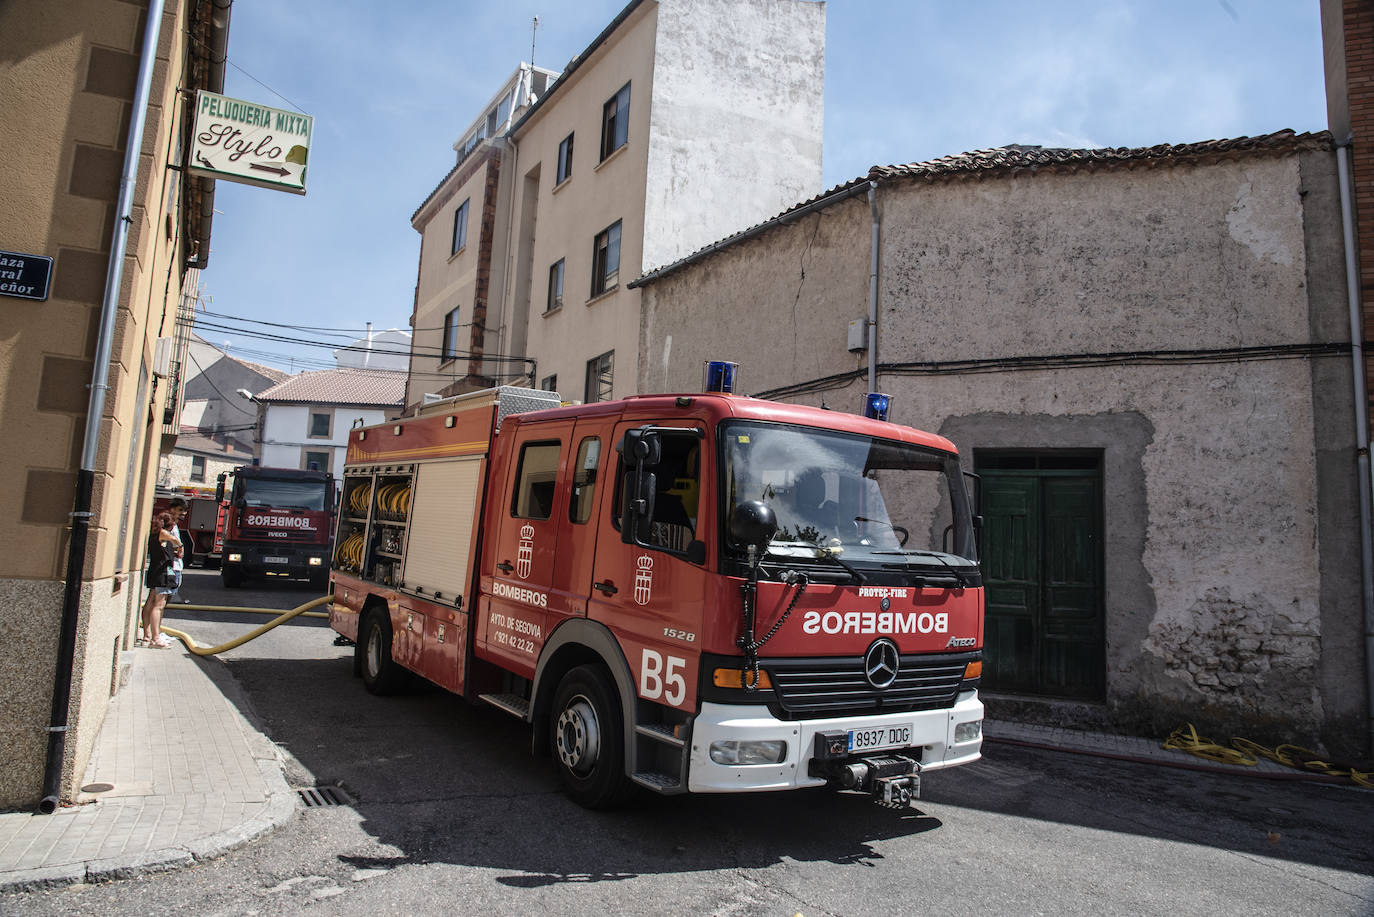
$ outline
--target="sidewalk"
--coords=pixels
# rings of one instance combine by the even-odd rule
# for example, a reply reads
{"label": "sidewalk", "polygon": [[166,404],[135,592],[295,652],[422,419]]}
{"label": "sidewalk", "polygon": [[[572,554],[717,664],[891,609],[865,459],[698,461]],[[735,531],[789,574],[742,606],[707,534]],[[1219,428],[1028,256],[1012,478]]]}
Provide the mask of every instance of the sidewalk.
{"label": "sidewalk", "polygon": [[182,867],[226,853],[289,821],[297,806],[297,795],[287,786],[277,749],[242,716],[241,690],[219,662],[200,663],[177,641],[168,649],[136,648],[122,657],[130,663],[129,679],[112,701],[84,777],[80,800],[89,804],[65,807],[50,815],[22,813],[0,814],[0,892],[121,878]]}

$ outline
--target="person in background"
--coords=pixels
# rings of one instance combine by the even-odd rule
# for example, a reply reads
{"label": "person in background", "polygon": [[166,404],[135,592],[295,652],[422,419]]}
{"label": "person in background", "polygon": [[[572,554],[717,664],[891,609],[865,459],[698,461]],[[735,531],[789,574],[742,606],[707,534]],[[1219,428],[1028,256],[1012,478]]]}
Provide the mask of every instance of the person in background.
{"label": "person in background", "polygon": [[167,598],[178,589],[180,581],[180,572],[177,568],[183,552],[181,540],[174,532],[175,525],[171,513],[164,512],[154,518],[148,542],[148,565],[145,581],[150,588],[141,613],[143,634],[139,644],[160,648],[170,647],[170,642],[161,631],[161,621]]}
{"label": "person in background", "polygon": [[[175,497],[170,501],[168,510],[173,521],[172,533],[179,541],[182,551],[176,559],[174,566],[178,579],[177,587],[179,591],[181,575],[186,564],[194,555],[194,544],[188,529],[182,527],[188,510],[188,505],[185,499],[179,497]],[[186,601],[177,594],[168,599],[175,598],[179,601]]]}

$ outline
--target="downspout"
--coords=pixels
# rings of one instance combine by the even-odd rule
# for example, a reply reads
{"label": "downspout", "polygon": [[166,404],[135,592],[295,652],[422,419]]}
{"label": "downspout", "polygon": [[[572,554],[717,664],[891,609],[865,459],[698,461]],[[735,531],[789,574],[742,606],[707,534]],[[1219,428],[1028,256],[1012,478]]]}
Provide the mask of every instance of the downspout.
{"label": "downspout", "polygon": [[51,815],[59,805],[80,605],[91,512],[94,474],[107,391],[113,338],[140,154],[163,13],[163,0],[150,0],[132,109],[101,310],[101,320],[93,370],[84,441],[71,528],[56,672],[54,682],[43,793],[38,812]]}
{"label": "downspout", "polygon": [[868,185],[867,196],[872,216],[870,269],[867,326],[868,393],[876,392],[877,338],[877,305],[880,229],[880,218],[876,203],[877,181],[870,181]]}
{"label": "downspout", "polygon": [[1336,147],[1348,297],[1354,391],[1361,539],[1362,604],[1364,615],[1367,693],[1366,692],[1370,752],[1374,755],[1374,545],[1371,540],[1371,479],[1370,448],[1359,278],[1352,198],[1352,178],[1349,157],[1350,137]]}

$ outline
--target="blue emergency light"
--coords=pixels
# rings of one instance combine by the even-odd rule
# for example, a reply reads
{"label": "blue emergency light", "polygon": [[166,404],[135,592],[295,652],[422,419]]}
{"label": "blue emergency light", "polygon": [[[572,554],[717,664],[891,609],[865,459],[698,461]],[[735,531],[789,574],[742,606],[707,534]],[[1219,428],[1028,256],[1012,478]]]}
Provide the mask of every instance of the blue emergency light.
{"label": "blue emergency light", "polygon": [[863,413],[865,417],[887,422],[890,406],[891,396],[883,393],[871,392],[866,395]]}
{"label": "blue emergency light", "polygon": [[737,363],[725,361],[705,361],[703,371],[703,391],[708,392],[730,394],[734,393],[736,371],[738,367]]}

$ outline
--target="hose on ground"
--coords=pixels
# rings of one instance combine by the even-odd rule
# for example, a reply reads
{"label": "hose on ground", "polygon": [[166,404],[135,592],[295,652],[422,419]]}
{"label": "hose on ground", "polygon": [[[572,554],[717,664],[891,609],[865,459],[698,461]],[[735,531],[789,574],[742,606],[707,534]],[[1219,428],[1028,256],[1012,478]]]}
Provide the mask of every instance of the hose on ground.
{"label": "hose on ground", "polygon": [[[211,656],[235,648],[298,616],[302,615],[317,607],[332,601],[332,596],[326,595],[308,602],[282,614],[271,621],[238,638],[214,647],[201,647],[188,635],[176,629],[162,627],[162,632],[182,641],[189,651],[198,656]],[[242,611],[246,609],[215,606],[177,606],[181,608],[194,608],[230,611]]]}
{"label": "hose on ground", "polygon": [[1272,749],[1242,737],[1233,737],[1227,747],[1200,736],[1192,724],[1188,723],[1176,729],[1163,744],[1163,748],[1182,751],[1204,759],[1234,765],[1255,766],[1262,757],[1291,768],[1332,777],[1347,779],[1362,787],[1374,789],[1374,769],[1366,770],[1347,763],[1329,761],[1314,751],[1290,744],[1281,744]]}

